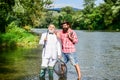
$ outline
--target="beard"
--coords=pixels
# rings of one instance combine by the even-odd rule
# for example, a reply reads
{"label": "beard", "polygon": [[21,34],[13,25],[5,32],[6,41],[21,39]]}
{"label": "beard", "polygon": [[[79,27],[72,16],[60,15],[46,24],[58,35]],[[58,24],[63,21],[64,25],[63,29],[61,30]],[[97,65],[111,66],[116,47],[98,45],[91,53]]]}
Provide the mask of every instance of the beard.
{"label": "beard", "polygon": [[68,28],[63,28],[63,32],[66,33],[68,30]]}
{"label": "beard", "polygon": [[49,30],[49,33],[54,33],[54,30]]}

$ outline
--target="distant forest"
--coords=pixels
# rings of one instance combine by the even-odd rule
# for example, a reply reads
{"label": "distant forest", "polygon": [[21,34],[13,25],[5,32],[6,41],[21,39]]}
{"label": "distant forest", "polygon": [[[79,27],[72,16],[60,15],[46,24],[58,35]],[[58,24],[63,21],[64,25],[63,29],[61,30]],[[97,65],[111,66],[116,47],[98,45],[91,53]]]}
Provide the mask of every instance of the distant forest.
{"label": "distant forest", "polygon": [[0,0],[0,33],[6,33],[8,25],[13,22],[19,27],[22,28],[26,28],[27,25],[27,28],[46,28],[48,24],[52,23],[56,25],[58,27],[56,28],[61,28],[60,25],[63,21],[70,21],[73,29],[82,30],[109,30],[120,31],[120,0],[104,0],[104,3],[102,3],[98,6],[95,5],[95,1],[97,0],[84,0],[84,4],[83,2],[84,7],[82,10],[76,9],[72,7],[68,6],[61,8],[56,8],[50,9],[52,8],[51,5],[53,4],[53,0]]}

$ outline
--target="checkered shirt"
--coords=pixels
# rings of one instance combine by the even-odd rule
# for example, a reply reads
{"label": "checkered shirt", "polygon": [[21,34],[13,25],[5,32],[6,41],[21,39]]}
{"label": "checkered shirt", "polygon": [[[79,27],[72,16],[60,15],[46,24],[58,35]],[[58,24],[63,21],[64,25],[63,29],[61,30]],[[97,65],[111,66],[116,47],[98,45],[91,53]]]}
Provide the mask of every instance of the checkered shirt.
{"label": "checkered shirt", "polygon": [[77,35],[76,35],[75,31],[74,31],[70,29],[70,32],[72,32],[72,36],[73,40],[71,41],[68,37],[68,33],[63,33],[63,31],[61,30],[59,35],[62,45],[62,52],[67,53],[71,53],[76,51],[75,46],[75,45],[78,41]]}

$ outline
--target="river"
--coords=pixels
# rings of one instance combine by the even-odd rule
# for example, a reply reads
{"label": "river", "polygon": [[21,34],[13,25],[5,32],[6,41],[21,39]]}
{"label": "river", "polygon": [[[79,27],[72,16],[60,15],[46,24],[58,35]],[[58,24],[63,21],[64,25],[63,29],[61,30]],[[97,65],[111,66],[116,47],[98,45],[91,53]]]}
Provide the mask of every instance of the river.
{"label": "river", "polygon": [[[97,32],[99,31],[94,32],[80,31],[76,31],[76,32],[78,36],[79,40],[78,44],[76,44],[77,53],[79,60],[79,64],[81,69],[82,75],[82,80],[120,80],[120,38],[120,32]],[[0,52],[0,80],[39,80],[38,78],[41,60],[41,49],[39,45],[38,48],[32,49],[24,49],[22,48],[9,50]],[[68,76],[67,80],[75,80],[77,79],[77,75],[75,71],[75,68],[69,63],[67,64],[68,68]],[[47,30],[41,29],[43,30],[36,29],[37,30],[33,30],[38,34]],[[54,76],[54,80],[58,80],[58,77],[55,73]],[[46,74],[46,78],[48,78],[48,74]]]}

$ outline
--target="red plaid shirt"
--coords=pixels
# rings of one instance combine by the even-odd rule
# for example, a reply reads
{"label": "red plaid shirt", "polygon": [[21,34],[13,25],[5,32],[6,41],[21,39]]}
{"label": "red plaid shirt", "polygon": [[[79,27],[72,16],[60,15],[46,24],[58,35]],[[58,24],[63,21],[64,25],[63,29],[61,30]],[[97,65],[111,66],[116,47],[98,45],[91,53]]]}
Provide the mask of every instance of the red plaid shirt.
{"label": "red plaid shirt", "polygon": [[71,30],[67,31],[72,33],[72,36],[73,40],[71,41],[68,37],[68,33],[63,33],[63,31],[61,30],[59,35],[62,45],[62,52],[67,53],[71,53],[76,51],[75,46],[75,45],[78,41],[78,39],[76,34],[73,30],[69,29]]}

